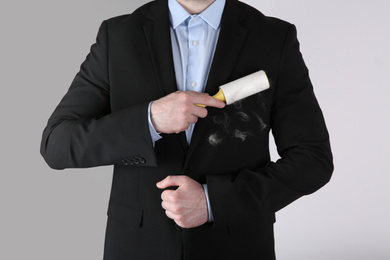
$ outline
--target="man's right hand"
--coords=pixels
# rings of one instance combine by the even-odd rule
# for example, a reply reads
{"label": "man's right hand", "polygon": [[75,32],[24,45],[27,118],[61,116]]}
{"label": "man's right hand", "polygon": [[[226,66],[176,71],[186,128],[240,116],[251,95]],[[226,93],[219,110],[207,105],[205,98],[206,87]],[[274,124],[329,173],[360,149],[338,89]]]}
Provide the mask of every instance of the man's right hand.
{"label": "man's right hand", "polygon": [[189,128],[190,124],[196,123],[199,117],[203,118],[207,116],[207,109],[196,105],[199,104],[212,107],[221,108],[225,106],[224,102],[212,97],[205,93],[201,93],[192,91],[177,91],[153,102],[150,111],[150,117],[153,125],[156,131],[162,133],[178,133],[184,131]]}

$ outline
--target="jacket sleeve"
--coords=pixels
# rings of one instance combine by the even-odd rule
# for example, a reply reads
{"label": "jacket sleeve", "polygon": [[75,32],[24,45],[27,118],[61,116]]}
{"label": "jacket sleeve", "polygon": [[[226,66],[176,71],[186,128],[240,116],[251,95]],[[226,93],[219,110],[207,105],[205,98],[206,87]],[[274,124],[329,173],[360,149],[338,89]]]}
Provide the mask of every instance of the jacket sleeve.
{"label": "jacket sleeve", "polygon": [[299,43],[297,39],[295,26],[291,25],[285,39],[278,76],[274,86],[275,90],[270,122],[280,159],[276,162],[270,162],[260,169],[254,170],[245,169],[235,175],[214,175],[207,176],[207,182],[211,205],[215,223],[228,223],[238,221],[244,221],[260,215],[266,216],[274,213],[300,197],[314,192],[327,183],[330,179],[333,169],[333,165],[328,133],[321,110],[316,100],[306,67],[299,49]]}
{"label": "jacket sleeve", "polygon": [[41,144],[41,153],[49,166],[55,169],[90,167],[115,164],[126,165],[133,165],[156,166],[156,161],[151,138],[149,132],[147,116],[148,103],[141,103],[112,113],[110,103],[110,83],[108,66],[109,58],[108,48],[109,42],[107,20],[101,26],[98,33],[96,42],[91,48],[90,52],[81,66],[79,71],[66,94],[51,116],[43,133]]}

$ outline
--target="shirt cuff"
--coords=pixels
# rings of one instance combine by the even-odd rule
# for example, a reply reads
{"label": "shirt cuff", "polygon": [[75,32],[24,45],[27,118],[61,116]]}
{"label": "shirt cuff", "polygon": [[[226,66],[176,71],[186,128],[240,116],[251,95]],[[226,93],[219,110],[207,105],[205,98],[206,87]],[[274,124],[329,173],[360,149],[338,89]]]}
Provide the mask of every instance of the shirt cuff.
{"label": "shirt cuff", "polygon": [[148,108],[148,117],[149,129],[150,133],[153,143],[153,144],[157,141],[162,138],[160,134],[156,131],[151,121],[150,113],[151,105],[153,101],[149,103]]}
{"label": "shirt cuff", "polygon": [[203,184],[203,186],[205,193],[207,203],[208,211],[208,222],[213,222],[214,220],[210,204],[208,190],[207,184]]}

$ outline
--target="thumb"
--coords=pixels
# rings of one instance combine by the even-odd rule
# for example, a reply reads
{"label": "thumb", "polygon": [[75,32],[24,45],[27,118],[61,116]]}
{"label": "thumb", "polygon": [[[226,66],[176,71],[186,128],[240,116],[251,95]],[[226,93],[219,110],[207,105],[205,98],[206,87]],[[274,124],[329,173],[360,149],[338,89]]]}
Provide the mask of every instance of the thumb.
{"label": "thumb", "polygon": [[156,186],[160,189],[164,189],[168,187],[175,186],[181,186],[185,181],[185,177],[187,176],[167,176],[167,177],[156,184]]}

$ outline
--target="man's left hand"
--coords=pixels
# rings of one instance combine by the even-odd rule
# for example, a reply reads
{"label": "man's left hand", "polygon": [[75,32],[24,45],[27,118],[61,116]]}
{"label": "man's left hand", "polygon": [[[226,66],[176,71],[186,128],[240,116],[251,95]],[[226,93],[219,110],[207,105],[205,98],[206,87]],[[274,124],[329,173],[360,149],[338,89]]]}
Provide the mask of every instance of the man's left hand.
{"label": "man's left hand", "polygon": [[177,190],[164,190],[161,195],[162,201],[162,206],[165,210],[167,216],[175,221],[177,225],[183,228],[191,228],[199,226],[207,222],[208,218],[207,202],[204,190],[201,184],[187,176],[169,176],[156,184],[159,189],[164,189],[173,186],[178,186]]}

